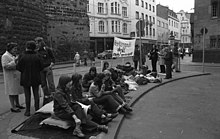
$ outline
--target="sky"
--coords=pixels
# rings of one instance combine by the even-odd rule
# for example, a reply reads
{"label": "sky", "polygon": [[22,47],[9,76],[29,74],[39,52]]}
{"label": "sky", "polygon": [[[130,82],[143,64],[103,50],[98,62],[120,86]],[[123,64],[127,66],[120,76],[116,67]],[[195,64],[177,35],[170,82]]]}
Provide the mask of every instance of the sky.
{"label": "sky", "polygon": [[184,10],[186,12],[193,12],[192,8],[194,8],[194,0],[156,0],[157,5],[158,4],[160,3],[162,5],[170,7],[168,8],[174,11],[175,12],[179,12],[180,10]]}

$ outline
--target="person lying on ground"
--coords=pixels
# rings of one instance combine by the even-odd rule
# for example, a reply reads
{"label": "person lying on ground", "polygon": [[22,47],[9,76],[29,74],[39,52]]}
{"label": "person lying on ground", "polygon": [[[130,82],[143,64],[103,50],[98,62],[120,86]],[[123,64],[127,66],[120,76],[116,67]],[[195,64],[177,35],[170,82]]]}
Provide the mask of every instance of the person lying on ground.
{"label": "person lying on ground", "polygon": [[73,135],[80,137],[84,137],[86,136],[82,133],[81,128],[85,130],[90,132],[100,130],[98,131],[102,131],[106,133],[108,132],[108,127],[104,125],[100,125],[88,119],[81,105],[75,102],[71,102],[71,99],[69,94],[67,93],[70,92],[72,86],[72,82],[71,77],[70,77],[66,75],[61,75],[58,82],[58,87],[57,85],[56,91],[54,95],[54,114],[59,118],[68,121],[74,126],[75,126],[73,133]]}

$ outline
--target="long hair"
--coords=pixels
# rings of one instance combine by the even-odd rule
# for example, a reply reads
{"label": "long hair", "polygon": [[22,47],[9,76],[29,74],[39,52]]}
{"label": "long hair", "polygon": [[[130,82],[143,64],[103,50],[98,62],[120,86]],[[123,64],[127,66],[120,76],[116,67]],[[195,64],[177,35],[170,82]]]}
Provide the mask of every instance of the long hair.
{"label": "long hair", "polygon": [[106,70],[107,69],[106,66],[108,65],[109,67],[109,64],[106,60],[103,65],[102,72]]}
{"label": "long hair", "polygon": [[82,79],[82,75],[77,73],[74,73],[71,78],[72,80],[72,84],[74,88],[80,89],[81,88],[81,84],[79,82],[80,79]]}

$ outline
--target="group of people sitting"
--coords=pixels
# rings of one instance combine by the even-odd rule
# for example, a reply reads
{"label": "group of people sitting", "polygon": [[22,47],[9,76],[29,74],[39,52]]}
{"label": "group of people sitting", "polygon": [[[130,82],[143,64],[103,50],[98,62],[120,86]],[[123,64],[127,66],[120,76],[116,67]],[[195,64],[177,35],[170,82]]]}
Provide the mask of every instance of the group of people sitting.
{"label": "group of people sitting", "polygon": [[[96,130],[101,131],[107,133],[108,131],[108,126],[105,125],[109,122],[119,114],[128,114],[132,112],[132,108],[127,104],[125,99],[124,92],[120,84],[115,83],[111,77],[111,73],[109,69],[104,69],[108,66],[106,66],[101,73],[97,73],[96,67],[91,67],[88,73],[83,76],[81,74],[75,73],[71,76],[65,75],[61,75],[59,79],[55,94],[54,95],[54,105],[53,107],[55,116],[63,120],[68,121],[75,127],[73,133],[75,135],[79,137],[83,137],[86,135],[81,131],[92,131]],[[90,106],[86,114],[80,103]],[[84,92],[88,92],[85,96]]]}

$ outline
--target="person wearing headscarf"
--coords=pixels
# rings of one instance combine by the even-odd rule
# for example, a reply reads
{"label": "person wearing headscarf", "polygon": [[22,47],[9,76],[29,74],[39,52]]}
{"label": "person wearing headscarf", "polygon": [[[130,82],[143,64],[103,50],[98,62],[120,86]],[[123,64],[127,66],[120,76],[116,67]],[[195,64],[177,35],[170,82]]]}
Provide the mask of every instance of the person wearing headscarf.
{"label": "person wearing headscarf", "polygon": [[86,130],[91,132],[92,131],[97,130],[102,131],[106,133],[108,132],[108,127],[104,125],[100,125],[88,119],[81,105],[71,100],[70,94],[72,86],[72,82],[71,77],[70,77],[66,75],[61,75],[59,79],[58,84],[56,91],[54,95],[54,114],[61,119],[63,119],[70,122],[74,126],[75,124],[74,132],[73,130],[73,135],[75,135],[79,137],[85,137],[81,130],[81,127]]}
{"label": "person wearing headscarf", "polygon": [[91,67],[89,71],[89,72],[84,75],[82,83],[83,91],[86,92],[88,91],[91,84],[92,83],[94,78],[96,77],[97,73],[96,67]]}
{"label": "person wearing headscarf", "polygon": [[8,43],[6,48],[6,52],[2,55],[1,60],[2,65],[3,69],[4,82],[5,90],[5,94],[9,96],[9,98],[11,106],[11,112],[21,112],[20,109],[24,109],[24,107],[19,104],[19,94],[23,93],[23,89],[20,85],[20,72],[16,70],[16,63],[17,57],[14,56],[15,53],[17,49],[17,43],[10,42],[12,43]]}
{"label": "person wearing headscarf", "polygon": [[82,92],[82,75],[76,73],[72,75],[72,84],[71,95],[72,101],[76,101],[86,105],[90,105],[91,106],[88,112],[92,116],[94,120],[102,124],[105,124],[109,122],[118,115],[116,114],[118,113],[107,113],[103,110],[98,107],[92,100],[91,102],[89,96],[83,97]]}
{"label": "person wearing headscarf", "polygon": [[30,116],[31,97],[31,87],[34,97],[34,102],[35,110],[36,112],[39,108],[40,99],[39,98],[39,86],[41,83],[41,78],[40,73],[43,69],[43,64],[41,59],[35,50],[36,50],[36,45],[34,41],[28,41],[26,44],[26,49],[24,53],[19,57],[17,65],[17,70],[19,70],[21,72],[20,85],[23,86],[25,95],[26,111],[24,114],[26,116]]}

